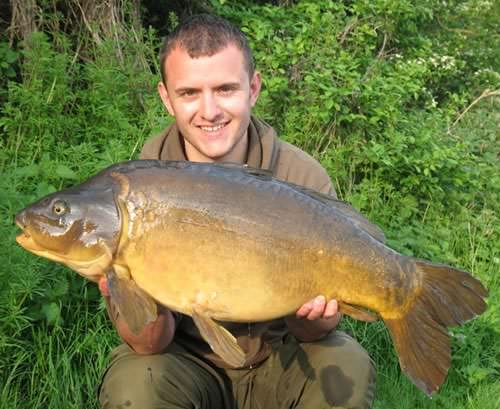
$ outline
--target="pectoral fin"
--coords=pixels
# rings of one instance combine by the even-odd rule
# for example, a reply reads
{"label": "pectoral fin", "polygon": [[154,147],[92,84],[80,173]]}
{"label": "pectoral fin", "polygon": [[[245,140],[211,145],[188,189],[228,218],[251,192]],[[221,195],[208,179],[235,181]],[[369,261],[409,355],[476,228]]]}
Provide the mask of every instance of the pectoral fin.
{"label": "pectoral fin", "polygon": [[244,365],[246,358],[245,353],[237,343],[236,338],[231,333],[208,316],[198,311],[194,311],[192,317],[202,336],[216,354],[218,354],[225,362],[234,367],[241,367]]}
{"label": "pectoral fin", "polygon": [[357,320],[369,322],[377,321],[379,317],[361,307],[349,304],[339,301],[338,304],[339,312],[347,315]]}
{"label": "pectoral fin", "polygon": [[130,278],[123,274],[118,275],[114,270],[110,270],[107,274],[108,287],[111,295],[111,300],[126,323],[133,333],[138,335],[147,324],[156,320],[157,316],[157,306],[155,300],[138,287],[136,283]]}

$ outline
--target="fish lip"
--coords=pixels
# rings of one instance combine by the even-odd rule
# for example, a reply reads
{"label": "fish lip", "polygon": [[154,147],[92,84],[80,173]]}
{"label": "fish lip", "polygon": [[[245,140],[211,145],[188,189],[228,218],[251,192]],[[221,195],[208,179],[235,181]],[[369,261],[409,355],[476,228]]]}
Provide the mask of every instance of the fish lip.
{"label": "fish lip", "polygon": [[16,216],[15,223],[21,231],[16,237],[16,241],[23,240],[31,239],[32,242],[34,242],[33,238],[32,237],[29,233],[26,228],[26,226],[27,225],[23,224]]}
{"label": "fish lip", "polygon": [[[109,266],[112,260],[112,255],[109,250],[97,257],[90,260],[75,260],[62,254],[53,252],[38,244],[36,242],[33,237],[23,232],[16,237],[16,240],[19,245],[30,252],[34,254],[65,265],[76,271],[84,277],[92,281],[97,282],[104,272]],[[99,267],[101,266],[105,266],[101,269]]]}
{"label": "fish lip", "polygon": [[21,233],[16,236],[16,241],[19,245],[27,250],[32,252],[35,253],[43,250],[44,248],[38,244],[36,242],[33,237],[27,232],[23,230]]}
{"label": "fish lip", "polygon": [[21,221],[17,216],[16,219],[16,225],[22,230],[16,237],[16,242],[22,247],[31,252],[35,254],[39,254],[39,253],[44,251],[45,249],[44,247],[36,242],[35,237],[30,234],[28,230],[28,226]]}
{"label": "fish lip", "polygon": [[18,219],[17,215],[15,219],[15,224],[21,229],[24,234],[29,235],[26,231],[25,232],[26,226]]}

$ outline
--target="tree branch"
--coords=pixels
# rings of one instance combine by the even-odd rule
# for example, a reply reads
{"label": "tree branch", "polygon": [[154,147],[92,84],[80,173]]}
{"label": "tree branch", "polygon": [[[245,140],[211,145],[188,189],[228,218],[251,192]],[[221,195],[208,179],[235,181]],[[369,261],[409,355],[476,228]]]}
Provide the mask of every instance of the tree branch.
{"label": "tree branch", "polygon": [[458,123],[471,108],[485,98],[495,96],[500,96],[500,89],[494,90],[492,91],[488,89],[485,89],[479,97],[478,97],[468,106],[461,112],[451,126],[450,125],[449,131]]}

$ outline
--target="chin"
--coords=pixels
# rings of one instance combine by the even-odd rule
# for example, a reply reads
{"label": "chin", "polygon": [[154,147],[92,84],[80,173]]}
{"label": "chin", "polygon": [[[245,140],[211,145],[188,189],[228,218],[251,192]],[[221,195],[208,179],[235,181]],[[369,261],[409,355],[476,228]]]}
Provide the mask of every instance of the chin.
{"label": "chin", "polygon": [[223,158],[229,154],[231,150],[224,147],[213,147],[208,149],[204,149],[202,152],[203,155],[215,161],[217,161]]}

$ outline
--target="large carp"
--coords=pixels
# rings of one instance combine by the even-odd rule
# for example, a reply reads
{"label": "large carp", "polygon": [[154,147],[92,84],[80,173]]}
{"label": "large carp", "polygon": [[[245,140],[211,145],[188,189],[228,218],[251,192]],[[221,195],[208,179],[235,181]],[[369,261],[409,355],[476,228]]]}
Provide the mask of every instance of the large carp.
{"label": "large carp", "polygon": [[382,232],[345,203],[307,189],[275,179],[268,172],[235,165],[219,165],[184,162],[130,161],[110,167],[80,185],[49,195],[18,213],[15,220],[23,231],[17,238],[18,243],[31,252],[66,265],[93,281],[107,275],[112,300],[128,324],[136,333],[147,323],[157,317],[156,302],[193,317],[201,333],[213,350],[234,366],[242,365],[246,357],[232,335],[214,320],[246,322],[268,320],[294,313],[303,303],[320,294],[339,301],[340,309],[357,319],[371,320],[368,310],[376,312],[384,321],[390,332],[403,370],[418,387],[430,395],[443,383],[450,364],[450,342],[446,327],[460,324],[484,311],[487,292],[480,282],[464,271],[402,255],[386,246]]}

